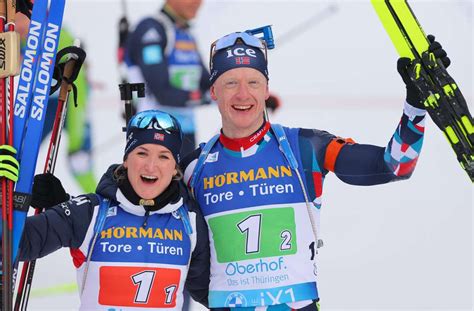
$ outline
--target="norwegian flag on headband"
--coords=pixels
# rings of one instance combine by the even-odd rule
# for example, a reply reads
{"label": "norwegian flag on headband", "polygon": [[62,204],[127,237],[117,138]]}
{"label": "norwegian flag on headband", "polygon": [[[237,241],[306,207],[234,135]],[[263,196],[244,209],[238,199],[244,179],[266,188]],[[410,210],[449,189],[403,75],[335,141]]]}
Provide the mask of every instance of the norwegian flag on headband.
{"label": "norwegian flag on headband", "polygon": [[164,134],[160,133],[156,133],[155,132],[154,137],[155,140],[164,141]]}
{"label": "norwegian flag on headband", "polygon": [[241,56],[243,57],[236,57],[235,60],[236,64],[239,65],[249,65],[250,63],[250,57],[246,56]]}

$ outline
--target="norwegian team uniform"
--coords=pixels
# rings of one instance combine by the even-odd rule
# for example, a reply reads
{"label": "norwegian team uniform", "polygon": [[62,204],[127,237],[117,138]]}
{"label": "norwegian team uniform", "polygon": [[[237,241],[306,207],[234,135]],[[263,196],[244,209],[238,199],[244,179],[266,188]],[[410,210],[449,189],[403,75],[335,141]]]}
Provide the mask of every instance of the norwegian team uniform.
{"label": "norwegian team uniform", "polygon": [[197,171],[196,183],[192,189],[208,225],[211,254],[211,271],[209,301],[209,308],[264,307],[257,310],[282,310],[308,308],[316,311],[319,298],[316,274],[316,258],[317,236],[324,178],[329,171],[333,171],[342,181],[355,185],[375,185],[408,178],[414,170],[423,140],[425,111],[405,104],[404,113],[394,135],[385,148],[354,143],[350,140],[345,140],[323,131],[297,128],[282,128],[298,163],[297,169],[302,177],[311,207],[308,211],[302,187],[295,170],[289,164],[269,123],[265,123],[256,133],[248,138],[232,140],[221,134],[208,153],[202,165],[197,164],[199,155],[205,147],[204,143],[183,161],[186,182],[191,180],[193,171]]}
{"label": "norwegian team uniform", "polygon": [[128,68],[128,81],[133,82],[146,82],[146,99],[138,99],[137,112],[149,109],[157,109],[168,112],[178,119],[181,125],[184,137],[183,155],[195,150],[195,115],[193,107],[207,102],[204,95],[210,88],[208,69],[204,66],[194,38],[189,29],[189,25],[179,26],[169,9],[165,6],[157,15],[142,20],[128,38],[125,51],[125,58]]}
{"label": "norwegian team uniform", "polygon": [[[182,291],[185,284],[192,297],[200,303],[207,304],[209,273],[209,245],[206,226],[202,217],[194,202],[187,196],[185,187],[181,186],[179,200],[169,203],[161,209],[146,212],[143,207],[131,204],[111,177],[116,166],[112,166],[99,183],[97,194],[82,195],[56,206],[37,216],[27,218],[20,249],[20,260],[30,260],[44,256],[62,247],[70,247],[74,264],[77,269],[77,278],[81,301],[81,310],[147,310],[159,308],[174,310],[181,310],[183,299]],[[181,212],[187,213],[193,233],[187,233]],[[107,198],[111,202],[106,208],[106,214],[101,214],[101,204],[105,204]],[[104,217],[101,223],[99,214]],[[97,232],[97,239],[93,242]]]}

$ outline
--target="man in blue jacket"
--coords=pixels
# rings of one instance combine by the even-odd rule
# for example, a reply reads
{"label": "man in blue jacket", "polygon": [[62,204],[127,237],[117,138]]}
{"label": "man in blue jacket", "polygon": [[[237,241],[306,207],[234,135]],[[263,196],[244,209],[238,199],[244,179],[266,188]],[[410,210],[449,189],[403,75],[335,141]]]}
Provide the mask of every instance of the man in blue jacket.
{"label": "man in blue jacket", "polygon": [[[426,113],[418,92],[408,74],[412,67],[409,59],[399,59],[397,66],[407,88],[407,95],[400,120],[393,135],[384,147],[357,143],[350,139],[342,138],[319,129],[290,128],[270,123],[265,116],[265,100],[269,97],[267,48],[265,42],[246,33],[231,33],[211,45],[210,66],[211,98],[217,102],[222,121],[221,132],[182,161],[181,165],[185,168],[185,178],[198,202],[208,225],[211,247],[211,266],[209,296],[209,307],[213,309],[244,308],[248,309],[273,308],[277,310],[319,310],[319,296],[317,282],[317,248],[322,245],[319,233],[320,213],[325,175],[332,171],[343,182],[354,185],[368,186],[407,179],[414,171],[422,146]],[[447,66],[450,62],[438,42],[433,42],[429,47]]]}

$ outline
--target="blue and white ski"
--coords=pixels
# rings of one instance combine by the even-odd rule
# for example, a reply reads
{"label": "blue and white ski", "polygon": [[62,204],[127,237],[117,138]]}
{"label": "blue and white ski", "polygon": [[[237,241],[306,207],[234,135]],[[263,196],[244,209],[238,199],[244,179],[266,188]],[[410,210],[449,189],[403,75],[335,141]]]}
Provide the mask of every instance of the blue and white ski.
{"label": "blue and white ski", "polygon": [[[37,65],[32,92],[32,98],[28,100],[30,107],[25,129],[22,136],[19,152],[20,172],[19,178],[16,185],[15,191],[21,194],[25,194],[29,197],[31,193],[34,176],[41,140],[51,85],[56,56],[65,4],[65,0],[52,0],[50,6],[45,23],[44,28],[43,38],[41,42],[41,53],[37,61]],[[22,234],[27,213],[27,211],[19,210],[15,210],[14,214],[13,249],[13,259],[15,260],[17,256],[19,244]],[[35,6],[41,2],[47,2],[47,0],[36,0]],[[29,200],[25,200],[26,206],[28,208]],[[17,133],[13,133],[18,142]]]}
{"label": "blue and white ski", "polygon": [[48,0],[41,0],[36,2],[33,8],[29,29],[26,42],[20,74],[19,82],[17,87],[14,108],[14,146],[19,153],[21,151],[24,132],[29,114],[37,67],[38,62],[42,49],[42,43],[46,19],[47,18]]}
{"label": "blue and white ski", "polygon": [[[20,72],[20,77],[13,110],[14,117],[13,136],[13,144],[17,151],[17,158],[20,163],[20,174],[15,189],[13,217],[13,223],[11,251],[11,260],[9,264],[13,264],[13,285],[15,282],[16,272],[18,265],[18,258],[19,245],[28,211],[32,186],[45,118],[56,54],[60,33],[65,4],[65,0],[51,0],[48,12],[48,0],[36,0],[33,7],[31,21],[27,38],[27,45]],[[9,302],[2,305],[6,310],[13,310]]]}
{"label": "blue and white ski", "polygon": [[[43,32],[45,23],[47,16],[47,8],[48,4],[47,0],[39,0],[33,7],[29,30],[27,38],[27,46],[20,73],[20,77],[15,100],[13,111],[14,124],[13,129],[14,135],[13,140],[13,144],[17,151],[21,151],[21,144],[26,121],[28,117],[32,91],[36,74],[36,67],[38,56],[41,52]],[[18,213],[18,209],[23,209],[27,212],[28,207],[19,203],[26,200],[25,195],[14,195],[15,205],[15,211],[11,211],[16,221]],[[10,254],[11,260],[2,260],[2,271],[8,271],[8,267],[3,267],[3,265],[10,265],[10,269],[13,269],[14,261],[16,255],[16,251],[11,250],[5,254],[2,253],[2,258]],[[12,228],[12,235],[18,236],[18,229]],[[10,249],[14,245],[10,241]],[[5,305],[4,308],[8,309],[10,306]],[[19,153],[17,153],[17,160],[19,157]],[[3,227],[1,233],[3,238]],[[2,221],[6,221],[4,218]]]}
{"label": "blue and white ski", "polygon": [[14,110],[14,146],[17,150],[18,159],[20,163],[20,174],[15,189],[15,209],[13,213],[13,229],[12,262],[17,262],[18,249],[28,211],[31,191],[45,118],[52,78],[65,4],[65,0],[52,0],[48,9],[48,0],[36,0],[33,9],[31,23],[27,40],[27,47],[21,70]]}

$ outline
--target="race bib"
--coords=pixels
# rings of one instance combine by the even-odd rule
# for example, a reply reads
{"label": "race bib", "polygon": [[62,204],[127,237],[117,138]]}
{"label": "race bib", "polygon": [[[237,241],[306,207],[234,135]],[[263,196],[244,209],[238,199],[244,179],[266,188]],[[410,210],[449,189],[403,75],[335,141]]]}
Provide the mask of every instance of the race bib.
{"label": "race bib", "polygon": [[217,262],[222,263],[258,258],[273,257],[295,254],[297,250],[295,223],[295,217],[293,208],[288,207],[286,208],[275,208],[256,210],[246,212],[236,213],[210,218],[209,223],[210,228],[213,233],[214,244],[217,256]]}
{"label": "race bib", "polygon": [[179,285],[181,272],[177,269],[141,267],[125,267],[105,266],[100,268],[100,280],[99,303],[103,305],[131,307],[166,308],[171,308],[176,306],[176,297]]}

